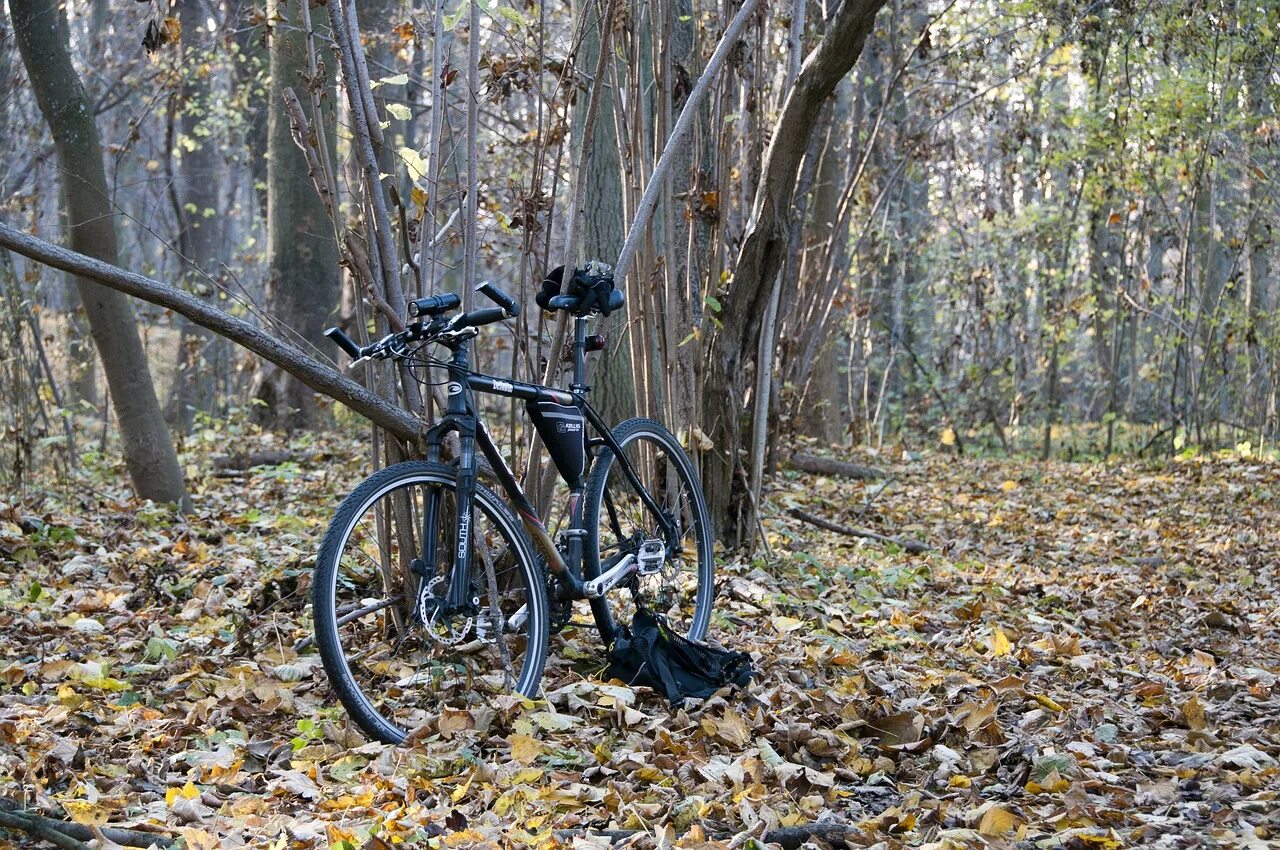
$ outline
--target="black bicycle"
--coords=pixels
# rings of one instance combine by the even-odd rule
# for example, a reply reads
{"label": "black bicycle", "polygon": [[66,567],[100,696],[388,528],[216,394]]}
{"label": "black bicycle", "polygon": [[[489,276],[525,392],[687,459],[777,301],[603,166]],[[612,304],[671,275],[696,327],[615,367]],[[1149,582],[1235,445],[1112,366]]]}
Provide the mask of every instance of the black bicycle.
{"label": "black bicycle", "polygon": [[[674,435],[655,420],[632,418],[611,429],[587,401],[586,353],[603,348],[603,339],[585,334],[589,316],[619,308],[623,299],[607,272],[592,274],[577,269],[562,295],[558,280],[550,278],[536,300],[545,309],[573,314],[572,382],[567,390],[479,374],[470,367],[469,346],[480,327],[519,315],[518,303],[489,283],[476,288],[497,305],[447,316],[461,305],[457,294],[437,295],[410,303],[412,325],[362,348],[337,327],[325,332],[356,361],[394,359],[417,369],[443,368],[447,374],[447,411],[425,433],[426,460],[402,462],[377,471],[344,500],[328,528],[317,559],[313,591],[314,630],[324,667],[344,707],[368,736],[397,744],[412,730],[450,709],[473,708],[504,692],[536,697],[547,658],[549,635],[569,623],[576,600],[588,600],[604,646],[610,645],[617,623],[632,606],[641,604],[666,616],[673,628],[698,641],[708,632],[713,596],[713,536],[695,468]],[[504,459],[472,401],[476,392],[521,399],[569,493],[557,538],[552,537]],[[479,480],[482,456],[514,509]],[[456,459],[441,462],[448,434],[457,433]],[[626,587],[630,599],[610,593]]]}

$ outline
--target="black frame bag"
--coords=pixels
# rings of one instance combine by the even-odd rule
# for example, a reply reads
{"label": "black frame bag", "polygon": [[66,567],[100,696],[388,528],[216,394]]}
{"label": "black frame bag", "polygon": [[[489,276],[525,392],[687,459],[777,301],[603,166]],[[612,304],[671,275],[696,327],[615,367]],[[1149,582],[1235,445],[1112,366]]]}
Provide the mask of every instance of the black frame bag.
{"label": "black frame bag", "polygon": [[746,686],[754,673],[750,655],[744,652],[722,650],[689,640],[671,630],[665,618],[639,606],[630,626],[620,627],[609,651],[608,677],[619,679],[633,686],[648,686],[665,695],[673,706],[680,706],[686,698],[705,698],[727,685]]}

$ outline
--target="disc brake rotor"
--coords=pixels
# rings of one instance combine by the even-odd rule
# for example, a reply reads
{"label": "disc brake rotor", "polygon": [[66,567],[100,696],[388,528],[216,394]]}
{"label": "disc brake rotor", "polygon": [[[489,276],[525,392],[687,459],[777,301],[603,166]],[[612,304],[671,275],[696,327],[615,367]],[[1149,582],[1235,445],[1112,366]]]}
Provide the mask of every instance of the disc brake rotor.
{"label": "disc brake rotor", "polygon": [[[445,576],[436,576],[422,591],[419,598],[419,612],[425,634],[431,641],[446,646],[455,646],[466,640],[476,623],[475,618],[446,613],[443,592],[447,592],[447,581]],[[441,586],[445,587],[442,593]]]}

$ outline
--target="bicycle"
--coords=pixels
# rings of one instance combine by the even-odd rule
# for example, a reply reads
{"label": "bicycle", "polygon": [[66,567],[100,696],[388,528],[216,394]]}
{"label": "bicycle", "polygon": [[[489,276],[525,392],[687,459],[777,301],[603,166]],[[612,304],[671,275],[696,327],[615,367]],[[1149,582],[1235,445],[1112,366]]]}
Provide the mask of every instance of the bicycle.
{"label": "bicycle", "polygon": [[[344,708],[366,734],[385,743],[400,744],[411,731],[447,709],[473,707],[504,692],[536,698],[549,649],[549,635],[569,624],[575,601],[587,600],[604,646],[611,645],[618,614],[630,604],[652,607],[693,640],[704,638],[710,621],[713,591],[713,540],[704,496],[693,465],[673,434],[656,421],[634,417],[611,429],[587,401],[586,354],[604,348],[603,338],[585,334],[589,316],[619,308],[623,299],[609,276],[576,270],[564,295],[545,285],[538,304],[551,313],[562,309],[573,315],[572,380],[567,390],[481,374],[470,367],[470,343],[481,327],[519,315],[519,304],[489,282],[476,288],[497,305],[445,316],[461,304],[452,292],[410,302],[411,325],[363,348],[335,327],[324,333],[358,362],[392,359],[418,369],[443,368],[447,374],[447,409],[425,433],[426,460],[405,461],[382,469],[360,484],[341,504],[327,530],[316,563],[313,591],[314,630],[323,665]],[[554,540],[503,457],[472,399],[476,393],[520,399],[569,491],[559,534]],[[519,517],[479,476],[482,456]],[[457,433],[457,461],[441,462],[446,435]],[[609,595],[622,587],[631,590],[630,602]],[[434,345],[449,351],[447,360],[431,356]]]}

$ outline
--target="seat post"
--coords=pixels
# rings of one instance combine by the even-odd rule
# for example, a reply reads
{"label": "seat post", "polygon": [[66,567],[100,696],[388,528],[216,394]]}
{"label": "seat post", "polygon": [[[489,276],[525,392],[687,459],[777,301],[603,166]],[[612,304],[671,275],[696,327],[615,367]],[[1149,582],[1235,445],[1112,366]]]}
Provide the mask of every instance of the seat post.
{"label": "seat post", "polygon": [[583,316],[576,316],[574,322],[573,363],[573,379],[569,389],[574,392],[585,394],[590,388],[585,383],[586,371],[585,354],[585,343],[587,318]]}

